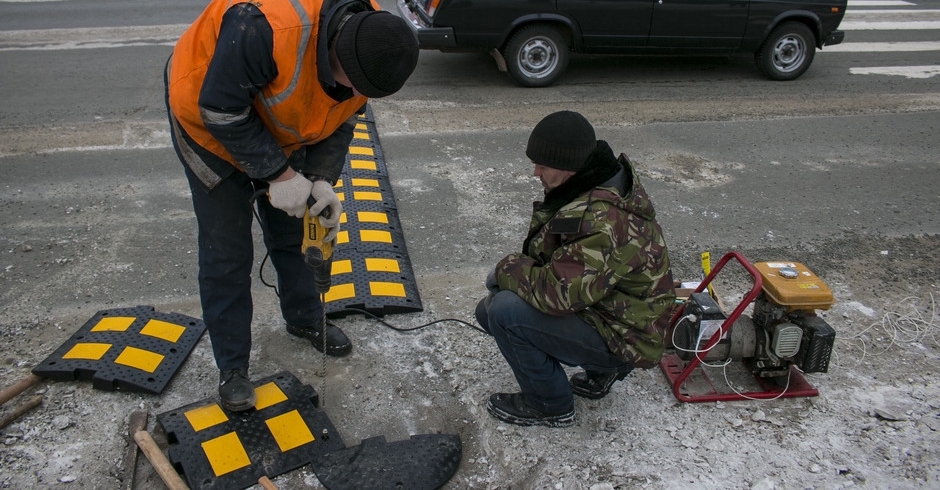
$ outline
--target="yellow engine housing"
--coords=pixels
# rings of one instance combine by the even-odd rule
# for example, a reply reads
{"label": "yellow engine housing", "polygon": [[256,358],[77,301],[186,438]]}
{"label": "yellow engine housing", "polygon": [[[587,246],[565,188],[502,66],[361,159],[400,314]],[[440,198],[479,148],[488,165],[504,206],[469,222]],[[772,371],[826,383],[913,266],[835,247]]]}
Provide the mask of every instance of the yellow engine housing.
{"label": "yellow engine housing", "polygon": [[773,302],[781,306],[786,307],[788,312],[799,310],[828,310],[835,301],[831,291],[823,281],[802,264],[794,262],[780,261],[762,262],[754,264],[762,279],[764,293]]}

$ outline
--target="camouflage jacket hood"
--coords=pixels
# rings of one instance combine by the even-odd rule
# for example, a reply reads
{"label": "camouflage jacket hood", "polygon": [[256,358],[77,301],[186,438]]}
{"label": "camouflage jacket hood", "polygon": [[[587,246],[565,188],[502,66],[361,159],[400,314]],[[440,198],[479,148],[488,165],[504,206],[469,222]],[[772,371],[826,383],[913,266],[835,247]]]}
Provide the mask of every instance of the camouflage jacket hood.
{"label": "camouflage jacket hood", "polygon": [[652,367],[661,358],[664,348],[663,337],[675,299],[673,282],[665,240],[655,217],[654,207],[626,155],[615,156],[606,142],[599,141],[588,165],[563,184],[546,194],[544,202],[535,202],[528,236],[524,243],[522,253],[511,254],[500,261],[496,268],[500,288],[514,291],[528,303],[545,313],[558,316],[576,314],[597,330],[614,354],[639,367]]}

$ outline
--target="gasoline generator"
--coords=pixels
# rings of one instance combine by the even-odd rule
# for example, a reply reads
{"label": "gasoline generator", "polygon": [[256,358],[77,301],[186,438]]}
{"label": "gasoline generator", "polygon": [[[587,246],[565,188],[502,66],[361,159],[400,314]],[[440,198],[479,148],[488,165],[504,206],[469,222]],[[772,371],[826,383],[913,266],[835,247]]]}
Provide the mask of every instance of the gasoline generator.
{"label": "gasoline generator", "polygon": [[[663,369],[674,383],[676,396],[686,401],[726,400],[744,398],[766,398],[779,396],[789,388],[800,388],[785,396],[812,396],[817,392],[806,385],[799,373],[827,373],[836,331],[816,312],[829,309],[834,302],[832,293],[823,281],[800,263],[783,261],[749,264],[738,253],[732,252],[723,258],[718,268],[705,279],[708,284],[729,257],[737,258],[754,277],[754,288],[730,316],[725,313],[719,302],[705,290],[705,282],[691,294],[681,310],[673,319],[670,340],[675,352],[671,359],[664,356]],[[712,393],[704,397],[695,397],[679,387],[697,365],[712,366],[726,365],[733,361],[741,361],[766,390],[743,395],[738,392],[725,396]],[[743,314],[743,310],[752,302],[753,308],[750,316]]]}

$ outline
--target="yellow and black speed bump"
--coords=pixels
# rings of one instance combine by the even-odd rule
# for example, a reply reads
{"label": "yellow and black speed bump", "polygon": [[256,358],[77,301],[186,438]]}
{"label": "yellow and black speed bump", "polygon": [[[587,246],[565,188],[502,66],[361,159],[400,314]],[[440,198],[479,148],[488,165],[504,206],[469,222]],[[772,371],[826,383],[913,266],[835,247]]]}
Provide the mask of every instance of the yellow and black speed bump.
{"label": "yellow and black speed bump", "polygon": [[205,400],[158,415],[156,419],[167,435],[169,460],[194,489],[233,489],[253,486],[264,476],[273,478],[309,463],[323,485],[331,490],[387,488],[439,488],[455,473],[461,459],[460,436],[444,434],[415,435],[408,440],[387,444],[382,436],[365,440],[358,446],[346,448],[340,436],[324,412],[318,408],[318,395],[312,387],[302,384],[289,372],[282,372],[254,383],[257,402],[254,409],[243,412],[227,412],[214,400]]}
{"label": "yellow and black speed bump", "polygon": [[344,207],[340,230],[334,250],[331,275],[332,287],[324,297],[327,316],[335,317],[354,312],[350,309],[365,310],[377,315],[422,311],[423,309],[407,250],[385,162],[371,110],[368,106],[366,113],[359,118],[348,152],[346,165],[334,188]]}
{"label": "yellow and black speed bump", "polygon": [[150,306],[139,306],[135,308],[116,309],[99,311],[62,345],[33,370],[34,374],[54,380],[91,380],[94,388],[109,391],[120,390],[160,394],[207,328],[201,320],[176,313],[158,313]]}
{"label": "yellow and black speed bump", "polygon": [[171,446],[168,451],[169,461],[185,476],[191,488],[218,489],[244,488],[256,484],[262,476],[274,477],[305,465],[316,457],[345,448],[344,443],[325,413],[318,409],[318,395],[312,387],[301,384],[290,372],[283,372],[255,382],[256,408],[243,412],[225,411],[215,400],[209,399],[158,415],[157,420],[165,432]]}

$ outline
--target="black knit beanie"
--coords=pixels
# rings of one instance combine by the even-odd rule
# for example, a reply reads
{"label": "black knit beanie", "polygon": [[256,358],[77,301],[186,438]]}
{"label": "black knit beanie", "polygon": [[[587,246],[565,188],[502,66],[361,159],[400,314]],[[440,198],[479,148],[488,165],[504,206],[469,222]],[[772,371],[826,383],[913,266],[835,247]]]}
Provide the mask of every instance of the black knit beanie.
{"label": "black knit beanie", "polygon": [[529,138],[526,150],[527,157],[535,163],[560,170],[577,171],[581,169],[596,146],[596,139],[593,127],[581,114],[570,111],[560,111],[549,115],[542,119],[534,128]]}
{"label": "black knit beanie", "polygon": [[403,19],[386,11],[367,11],[353,14],[342,28],[336,41],[335,50],[341,66],[356,91],[367,97],[374,98],[384,97],[393,94],[401,88],[412,73],[417,63],[419,50],[416,37]]}

